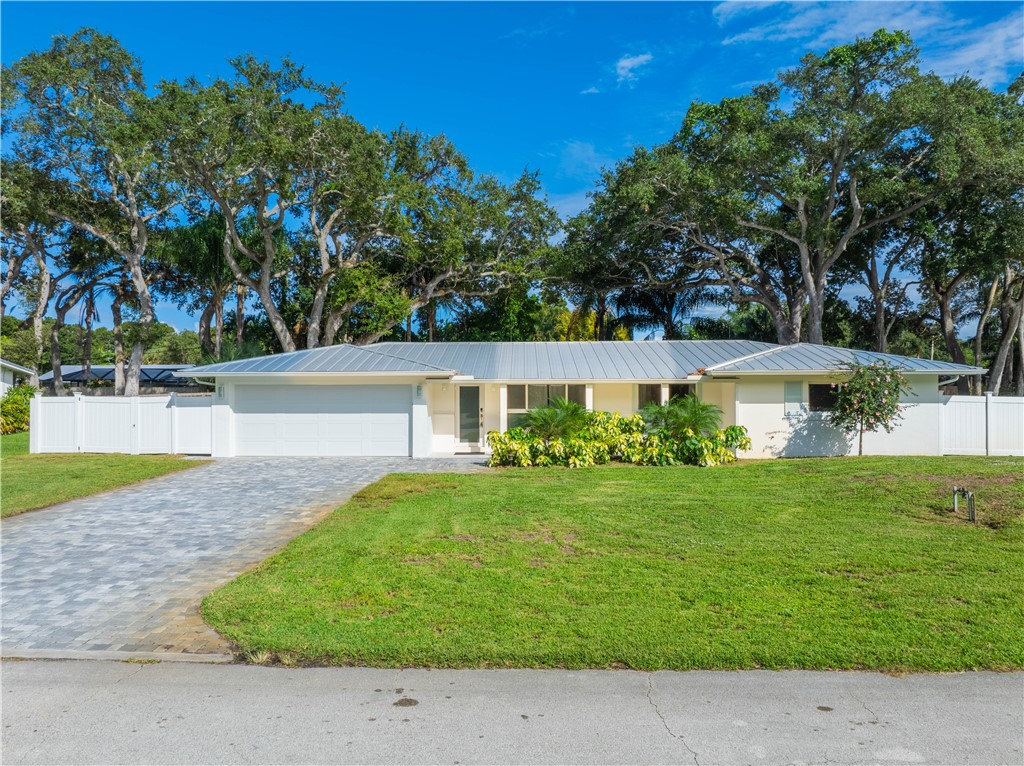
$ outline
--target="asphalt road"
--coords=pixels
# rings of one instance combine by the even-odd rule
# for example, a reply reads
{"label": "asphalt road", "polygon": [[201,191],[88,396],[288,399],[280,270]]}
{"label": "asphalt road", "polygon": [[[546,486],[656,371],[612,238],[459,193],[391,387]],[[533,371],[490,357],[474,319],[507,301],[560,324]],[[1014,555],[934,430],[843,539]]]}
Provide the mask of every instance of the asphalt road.
{"label": "asphalt road", "polygon": [[807,672],[449,671],[360,669],[283,669],[185,663],[135,664],[95,661],[4,661],[1,666],[3,763],[244,763],[678,763],[699,765],[743,763],[1020,764],[1024,761],[1024,674],[977,673],[896,677],[873,673],[823,673]]}

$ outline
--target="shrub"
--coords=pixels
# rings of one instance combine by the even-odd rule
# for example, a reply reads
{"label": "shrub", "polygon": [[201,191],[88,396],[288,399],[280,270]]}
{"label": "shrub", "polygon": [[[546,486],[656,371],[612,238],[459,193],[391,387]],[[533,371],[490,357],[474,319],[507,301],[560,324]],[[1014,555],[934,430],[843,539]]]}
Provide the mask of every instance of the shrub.
{"label": "shrub", "polygon": [[608,463],[613,460],[642,465],[665,465],[684,464],[708,466],[735,461],[735,451],[749,449],[751,443],[743,426],[731,426],[723,430],[715,429],[708,434],[685,427],[674,434],[665,429],[655,433],[641,415],[623,416],[617,413],[599,412],[584,412],[582,427],[566,436],[551,436],[553,429],[513,428],[503,434],[497,431],[488,433],[488,442],[492,450],[489,463],[493,466],[541,467],[550,466],[584,467]]}
{"label": "shrub", "polygon": [[722,417],[722,410],[715,405],[699,400],[696,396],[689,395],[681,397],[676,397],[665,404],[648,404],[640,412],[650,432],[676,440],[686,438],[688,432],[710,436],[718,432]]}
{"label": "shrub", "polygon": [[29,385],[19,385],[9,389],[0,400],[0,433],[9,434],[24,431],[29,428],[30,400],[39,389]]}
{"label": "shrub", "polygon": [[538,437],[546,441],[554,439],[563,439],[575,437],[585,428],[588,422],[588,412],[582,405],[569,401],[564,398],[556,398],[547,406],[535,409],[527,413],[523,418],[523,426],[529,431]]}

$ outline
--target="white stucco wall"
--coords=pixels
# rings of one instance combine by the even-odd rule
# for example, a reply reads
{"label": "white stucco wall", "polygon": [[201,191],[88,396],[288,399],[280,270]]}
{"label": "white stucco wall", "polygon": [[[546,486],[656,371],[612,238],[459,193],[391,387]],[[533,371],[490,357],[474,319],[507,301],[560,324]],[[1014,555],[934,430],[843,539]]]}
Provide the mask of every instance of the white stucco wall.
{"label": "white stucco wall", "polygon": [[698,383],[696,394],[703,401],[713,404],[722,410],[722,427],[736,425],[736,383],[732,381],[717,381],[711,380]]}
{"label": "white stucco wall", "polygon": [[[736,383],[736,422],[746,427],[752,440],[752,450],[740,454],[744,458],[793,457],[857,454],[856,438],[847,436],[825,423],[825,413],[807,411],[807,388],[809,383],[832,383],[832,379],[826,376],[806,378],[802,380],[804,404],[798,413],[786,414],[785,381],[801,380],[794,377],[757,377],[749,376]],[[904,397],[903,419],[892,433],[881,432],[864,435],[864,455],[937,455],[941,453],[938,377],[934,375],[907,376],[912,392]]]}
{"label": "white stucco wall", "polygon": [[623,415],[630,415],[636,411],[636,385],[629,383],[594,383],[593,388],[593,411],[617,412]]}
{"label": "white stucco wall", "polygon": [[456,450],[456,387],[454,383],[447,381],[430,381],[426,383],[428,408],[433,431],[432,440],[432,452],[436,454],[453,454]]}

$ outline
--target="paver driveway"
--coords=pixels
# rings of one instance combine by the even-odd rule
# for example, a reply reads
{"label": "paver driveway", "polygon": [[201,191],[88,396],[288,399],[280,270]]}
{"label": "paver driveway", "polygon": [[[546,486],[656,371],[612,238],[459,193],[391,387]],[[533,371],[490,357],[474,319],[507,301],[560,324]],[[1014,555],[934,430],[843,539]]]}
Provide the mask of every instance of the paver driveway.
{"label": "paver driveway", "polygon": [[346,458],[232,458],[13,518],[3,521],[0,643],[4,656],[17,656],[19,650],[84,650],[225,653],[229,647],[200,618],[197,606],[204,595],[268,555],[366,485],[391,472],[460,472],[482,470],[481,462],[469,459]]}

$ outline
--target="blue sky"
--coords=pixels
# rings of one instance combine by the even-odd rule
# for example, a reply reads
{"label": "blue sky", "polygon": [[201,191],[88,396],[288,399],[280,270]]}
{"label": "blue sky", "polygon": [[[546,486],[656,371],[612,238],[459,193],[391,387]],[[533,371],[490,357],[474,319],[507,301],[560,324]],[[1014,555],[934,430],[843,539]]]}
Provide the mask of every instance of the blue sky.
{"label": "blue sky", "polygon": [[[478,169],[511,180],[525,168],[538,169],[551,200],[565,216],[581,210],[601,168],[628,154],[634,145],[661,142],[673,134],[692,99],[715,100],[738,94],[794,64],[807,49],[824,50],[882,26],[909,31],[921,49],[925,66],[944,76],[966,72],[999,89],[1024,68],[1024,6],[1019,2],[739,2],[713,3],[285,3],[263,2],[207,3],[61,3],[3,2],[0,6],[0,54],[5,65],[32,50],[48,47],[51,36],[91,26],[116,36],[143,60],[148,83],[194,75],[201,78],[229,73],[228,58],[247,52],[272,60],[288,54],[317,79],[346,83],[348,109],[370,127],[390,129],[402,123],[425,132],[447,134]],[[195,320],[172,306],[160,306],[159,318],[182,329],[194,327]]]}

